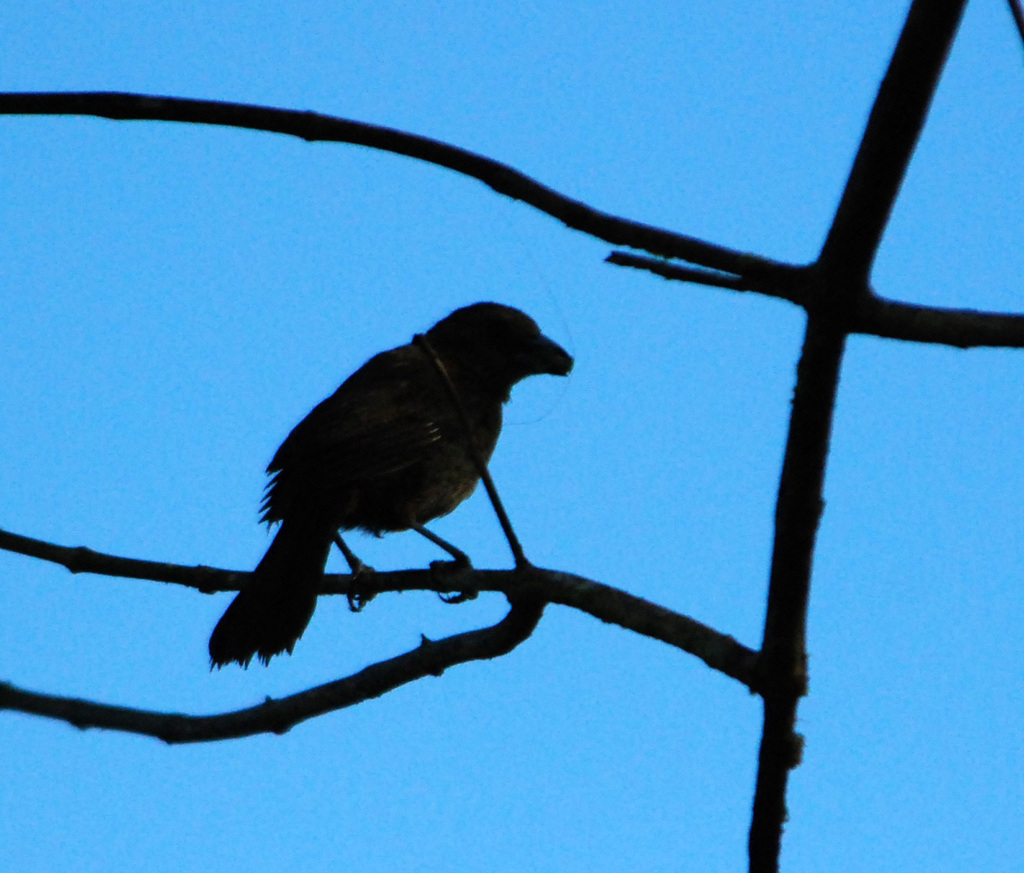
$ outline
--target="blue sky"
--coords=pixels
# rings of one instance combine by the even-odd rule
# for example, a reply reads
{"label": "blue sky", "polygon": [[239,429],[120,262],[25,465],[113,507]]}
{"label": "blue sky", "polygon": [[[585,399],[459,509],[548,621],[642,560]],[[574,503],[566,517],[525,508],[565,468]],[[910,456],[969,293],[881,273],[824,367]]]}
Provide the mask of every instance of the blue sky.
{"label": "blue sky", "polygon": [[[251,569],[270,540],[256,521],[265,465],[292,425],[372,353],[404,342],[459,305],[487,298],[522,307],[577,358],[570,380],[534,379],[517,387],[491,469],[528,554],[537,564],[576,572],[664,604],[756,646],[760,642],[776,490],[803,315],[779,301],[672,283],[601,263],[609,248],[450,172],[391,155],[243,131],[88,119],[0,118],[0,425],[5,451],[0,527],[51,541],[155,560]],[[761,716],[758,700],[692,657],[553,606],[532,638],[505,660],[463,667],[275,736],[183,748],[3,713],[0,867],[13,870],[462,870],[743,870]],[[148,3],[38,3],[8,10],[0,38],[0,90],[124,90],[310,109],[433,136],[498,159],[598,208],[776,259],[812,261],[821,245],[908,4],[516,3],[219,4],[215,10]],[[784,870],[1017,870],[1024,850],[1024,684],[1021,674],[1022,353],[952,350],[854,336],[844,364],[810,611],[811,692],[800,708],[806,759],[792,777]],[[496,620],[505,601],[495,594],[454,608],[425,593],[381,596],[359,615],[325,601],[295,652],[264,669],[207,671],[206,638],[228,601],[155,583],[82,576],[0,552],[2,678],[31,689],[176,712],[224,712],[345,675],[436,636]],[[879,294],[912,302],[1017,311],[1023,275],[1024,54],[1004,2],[981,0],[970,5],[872,276]],[[511,566],[499,529],[481,493],[434,527],[484,567]],[[351,543],[378,569],[422,566],[439,555],[414,533]]]}

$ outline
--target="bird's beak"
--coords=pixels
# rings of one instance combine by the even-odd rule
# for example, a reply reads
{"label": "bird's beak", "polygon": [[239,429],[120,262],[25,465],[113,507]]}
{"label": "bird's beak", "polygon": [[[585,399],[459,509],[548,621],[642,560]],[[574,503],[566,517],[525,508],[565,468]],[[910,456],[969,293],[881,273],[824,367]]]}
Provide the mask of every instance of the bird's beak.
{"label": "bird's beak", "polygon": [[521,361],[529,374],[548,374],[566,376],[573,369],[574,359],[559,345],[545,336],[540,334],[521,354]]}

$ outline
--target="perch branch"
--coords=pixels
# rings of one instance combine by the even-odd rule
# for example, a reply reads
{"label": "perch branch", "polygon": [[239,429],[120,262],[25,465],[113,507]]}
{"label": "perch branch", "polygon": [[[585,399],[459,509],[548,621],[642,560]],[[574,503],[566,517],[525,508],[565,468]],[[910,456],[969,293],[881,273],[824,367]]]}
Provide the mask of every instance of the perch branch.
{"label": "perch branch", "polygon": [[[702,659],[709,666],[757,691],[756,653],[733,638],[688,617],[615,588],[575,575],[531,566],[520,571],[470,570],[459,578],[474,589],[504,594],[514,600],[535,592],[549,602],[576,609],[603,621],[663,642]],[[83,547],[66,547],[0,530],[0,548],[55,563],[75,573],[89,573],[178,584],[207,593],[238,591],[250,573],[131,559],[105,554]],[[405,570],[393,572],[378,572],[361,578],[358,591],[366,595],[405,591],[440,591],[444,581],[428,570]],[[349,595],[353,577],[347,574],[327,574],[321,595]]]}

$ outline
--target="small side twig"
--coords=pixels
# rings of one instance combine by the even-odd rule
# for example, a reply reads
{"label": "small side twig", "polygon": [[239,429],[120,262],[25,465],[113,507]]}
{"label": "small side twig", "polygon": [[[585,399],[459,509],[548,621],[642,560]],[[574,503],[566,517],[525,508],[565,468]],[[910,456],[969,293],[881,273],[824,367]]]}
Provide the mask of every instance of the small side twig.
{"label": "small side twig", "polygon": [[532,566],[526,557],[524,552],[501,501],[487,466],[474,441],[471,423],[446,369],[425,335],[417,333],[412,342],[420,347],[431,361],[439,375],[451,402],[456,410],[465,433],[468,448],[483,483],[514,557],[517,569]]}
{"label": "small side twig", "polygon": [[667,279],[694,283],[740,291],[748,291],[752,289],[749,283],[739,276],[692,267],[679,266],[663,259],[637,255],[622,251],[614,251],[605,258],[605,262],[613,265],[646,270]]}
{"label": "small side twig", "polygon": [[605,262],[613,265],[644,270],[669,280],[687,282],[742,292],[753,292],[782,299],[806,308],[807,302],[800,279],[806,268],[794,265],[778,265],[770,268],[762,265],[755,278],[681,265],[659,258],[634,254],[622,251],[614,251],[605,258]]}

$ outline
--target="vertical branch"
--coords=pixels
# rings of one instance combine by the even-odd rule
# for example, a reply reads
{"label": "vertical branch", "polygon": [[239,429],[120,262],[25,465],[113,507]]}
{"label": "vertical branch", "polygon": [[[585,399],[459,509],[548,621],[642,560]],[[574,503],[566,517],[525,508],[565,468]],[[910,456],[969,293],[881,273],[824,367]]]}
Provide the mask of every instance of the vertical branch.
{"label": "vertical branch", "polygon": [[811,316],[808,322],[793,401],[789,435],[776,507],[776,532],[761,664],[765,714],[749,848],[752,871],[776,871],[786,810],[786,793],[789,771],[799,763],[801,740],[794,731],[799,700],[807,685],[806,618],[815,541],[823,506],[822,495],[845,333]]}
{"label": "vertical branch", "polygon": [[855,323],[857,301],[869,295],[869,274],[922,127],[967,0],[914,0],[874,105],[835,218],[816,265],[809,273],[808,320],[792,407],[789,432],[776,509],[776,529],[764,636],[759,665],[764,707],[764,723],[749,845],[750,871],[777,871],[786,809],[788,774],[800,761],[803,741],[795,731],[798,704],[807,687],[806,623],[814,547],[823,505],[822,493],[840,370],[847,332]]}
{"label": "vertical branch", "polygon": [[1010,11],[1019,35],[1022,41],[1024,41],[1024,9],[1021,4],[1020,0],[1009,0]]}
{"label": "vertical branch", "polygon": [[967,0],[914,0],[870,115],[865,132],[834,220],[820,256],[820,263],[832,266],[845,265],[847,281],[865,286],[893,206],[926,119],[932,98],[962,16]]}

